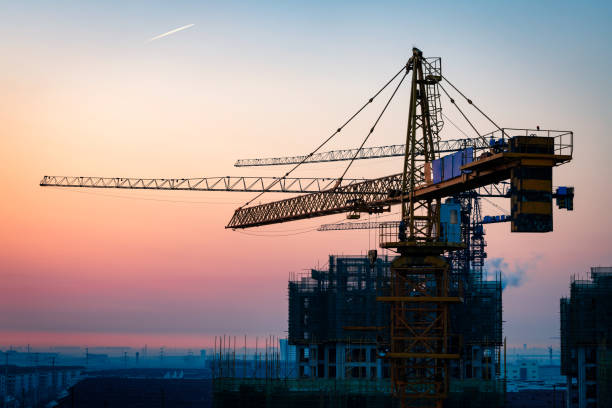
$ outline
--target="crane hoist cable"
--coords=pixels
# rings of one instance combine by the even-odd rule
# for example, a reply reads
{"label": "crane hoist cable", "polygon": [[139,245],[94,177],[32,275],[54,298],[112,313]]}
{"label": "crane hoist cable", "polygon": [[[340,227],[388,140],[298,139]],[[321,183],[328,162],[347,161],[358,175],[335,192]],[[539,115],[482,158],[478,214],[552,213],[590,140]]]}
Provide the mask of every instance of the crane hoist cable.
{"label": "crane hoist cable", "polygon": [[496,208],[504,213],[504,215],[508,215],[508,211],[502,207],[498,205],[491,200],[485,197],[482,197],[483,199]]}
{"label": "crane hoist cable", "polygon": [[371,97],[351,116],[314,150],[306,156],[283,176],[268,186],[265,191],[263,191],[242,205],[243,207],[248,205],[268,191],[271,188],[287,177],[301,165],[317,152],[332,139],[370,104],[374,101],[376,97],[386,89],[403,71],[407,69],[407,65],[403,65],[401,69],[389,80]]}
{"label": "crane hoist cable", "polygon": [[425,59],[422,61],[429,66],[432,70],[437,71],[441,78],[446,82],[458,93],[471,105],[481,114],[488,120],[499,130],[504,133],[502,128],[498,126],[496,122],[495,122],[486,114],[470,99],[466,96],[450,81],[446,77],[442,75],[440,70],[436,68]]}
{"label": "crane hoist cable", "polygon": [[466,132],[462,129],[456,124],[446,115],[443,112],[442,114],[443,118],[444,118],[449,122],[458,130],[467,138],[469,138],[469,137]]}
{"label": "crane hoist cable", "polygon": [[386,103],[381,112],[370,129],[368,133],[350,161],[342,174],[338,180],[337,179],[336,187],[340,185],[344,177],[350,168],[354,161],[361,151],[363,147],[375,129],[388,107],[391,102],[408,74],[408,68],[404,75],[400,80],[393,92]]}
{"label": "crane hoist cable", "polygon": [[439,86],[443,91],[449,99],[451,103],[457,109],[472,128],[478,136],[480,138],[486,142],[485,138],[484,138],[468,118],[466,115],[456,103],[455,101],[441,84],[438,84]]}
{"label": "crane hoist cable", "polygon": [[[314,150],[306,156],[282,177],[270,184],[267,188],[245,203],[241,208],[250,204],[255,200],[260,197],[281,181],[285,179],[294,171],[311,157],[336,136],[346,126],[368,106],[381,93],[405,70],[405,74],[400,81],[400,85],[411,68],[409,63],[404,66],[381,88],[369,99],[335,131]],[[466,96],[451,82],[441,74],[441,71],[425,60],[422,61],[438,74],[442,78],[471,105],[481,114],[503,133],[503,131],[496,123]],[[470,125],[477,135],[484,141],[484,138],[446,90],[438,81],[438,84],[447,96],[451,102],[459,111],[464,118]],[[374,129],[373,126],[353,158],[336,184],[339,185],[358,154],[362,149]],[[399,84],[376,121],[375,127],[399,87]]]}

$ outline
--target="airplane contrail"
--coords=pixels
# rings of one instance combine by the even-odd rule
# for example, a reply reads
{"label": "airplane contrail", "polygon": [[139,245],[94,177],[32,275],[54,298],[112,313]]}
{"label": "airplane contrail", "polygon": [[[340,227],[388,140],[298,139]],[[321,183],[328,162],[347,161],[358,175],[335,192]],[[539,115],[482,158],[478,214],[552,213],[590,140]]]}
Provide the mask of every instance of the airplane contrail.
{"label": "airplane contrail", "polygon": [[167,36],[172,34],[189,28],[194,26],[196,24],[189,24],[172,30],[154,37],[146,41],[147,43],[153,41]]}

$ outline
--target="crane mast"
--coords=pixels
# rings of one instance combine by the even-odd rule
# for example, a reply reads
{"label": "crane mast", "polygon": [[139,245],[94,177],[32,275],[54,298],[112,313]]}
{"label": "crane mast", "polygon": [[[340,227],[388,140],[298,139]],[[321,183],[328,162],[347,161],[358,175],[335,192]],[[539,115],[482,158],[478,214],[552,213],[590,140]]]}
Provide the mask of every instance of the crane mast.
{"label": "crane mast", "polygon": [[[423,73],[422,52],[415,48],[406,68],[407,72],[412,70],[412,76],[407,130],[406,137],[406,149],[402,176],[401,199],[401,216],[402,224],[400,234],[405,233],[404,226],[408,229],[407,241],[431,241],[436,239],[436,212],[439,207],[440,199],[436,198],[434,207],[434,200],[430,199],[417,200],[413,193],[417,185],[424,184],[426,178],[422,167],[417,165],[417,157],[422,154],[424,163],[431,163],[435,159],[434,140],[430,118],[428,99],[429,91],[433,91],[438,81],[442,77],[431,74],[425,78]],[[436,146],[439,139],[437,132],[435,136]]]}
{"label": "crane mast", "polygon": [[[387,239],[381,241],[383,247],[396,250],[400,255],[390,265],[390,293],[386,296],[379,296],[377,300],[390,303],[391,315],[388,341],[389,351],[386,355],[390,360],[391,381],[394,393],[399,399],[402,407],[441,407],[448,393],[449,373],[449,359],[459,359],[458,350],[450,350],[449,313],[449,303],[462,301],[458,296],[449,296],[449,263],[441,256],[442,252],[461,248],[456,244],[443,245],[439,241],[439,223],[440,197],[420,197],[415,194],[416,187],[427,183],[424,169],[433,162],[439,137],[433,130],[429,106],[430,94],[434,93],[441,78],[440,72],[429,72],[424,76],[422,52],[415,47],[405,69],[412,70],[412,77],[406,143],[401,190],[401,221],[382,226]],[[421,151],[425,165],[420,167],[417,163],[417,157]]]}

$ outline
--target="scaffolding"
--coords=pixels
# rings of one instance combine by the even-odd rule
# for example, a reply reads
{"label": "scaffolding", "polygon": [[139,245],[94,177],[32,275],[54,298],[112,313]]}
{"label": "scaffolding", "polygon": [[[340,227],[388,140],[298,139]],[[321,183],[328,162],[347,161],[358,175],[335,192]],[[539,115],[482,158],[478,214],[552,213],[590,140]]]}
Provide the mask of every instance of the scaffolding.
{"label": "scaffolding", "polygon": [[289,342],[294,345],[307,344],[320,344],[328,342],[359,343],[368,343],[375,344],[377,340],[377,333],[388,326],[389,306],[376,301],[376,296],[389,286],[389,257],[377,258],[373,265],[367,257],[359,256],[346,256],[340,257],[331,255],[329,259],[328,270],[319,270],[313,269],[307,273],[291,273],[289,285]]}
{"label": "scaffolding", "polygon": [[597,375],[599,380],[598,402],[601,406],[608,407],[612,406],[612,349],[605,350],[600,349],[598,357],[598,371]]}
{"label": "scaffolding", "polygon": [[453,292],[463,297],[463,302],[451,305],[451,331],[459,335],[462,352],[462,364],[452,366],[453,376],[457,378],[479,378],[490,379],[501,376],[501,347],[503,343],[502,318],[502,292],[501,277],[498,273],[493,280],[484,280],[484,262],[487,256],[485,235],[480,207],[480,198],[477,191],[471,190],[456,195],[453,199],[461,205],[461,234],[462,242],[467,243],[466,247],[447,254],[451,264],[452,281],[455,285]]}
{"label": "scaffolding", "polygon": [[382,257],[377,259],[360,256],[330,256],[327,270],[314,269],[306,273],[295,273],[290,275],[289,290],[289,344],[296,346],[296,353],[299,377],[338,378],[388,378],[388,364],[377,359],[377,346],[380,342],[380,335],[388,331],[390,309],[388,305],[376,301],[377,294],[384,292],[389,285],[389,257]]}
{"label": "scaffolding", "polygon": [[[366,256],[335,256],[331,255],[327,269],[315,269],[305,272],[291,274],[289,284],[289,343],[298,347],[296,355],[298,364],[311,367],[311,373],[301,369],[299,376],[305,377],[312,376],[323,378],[386,378],[390,376],[386,359],[379,369],[375,360],[389,342],[388,333],[390,310],[388,303],[375,301],[377,297],[390,295],[390,270],[391,260],[387,257],[378,258],[373,264]],[[471,262],[459,261],[451,264],[453,281],[461,279],[462,285],[455,284],[451,296],[461,295],[465,301],[450,306],[452,332],[456,334],[452,346],[461,351],[461,362],[451,364],[452,378],[463,379],[473,378],[491,380],[500,377],[500,347],[502,343],[502,297],[501,276],[492,281],[481,280],[482,270],[475,268]],[[469,247],[457,252],[467,258],[475,250]],[[463,271],[458,270],[458,265],[467,265]]]}
{"label": "scaffolding", "polygon": [[[610,394],[612,365],[612,267],[593,267],[586,279],[573,276],[570,287],[570,297],[560,299],[561,335],[561,373],[567,377],[570,393],[575,393],[576,407],[597,402],[605,401],[609,403],[612,398]],[[596,406],[609,406],[605,404]]]}
{"label": "scaffolding", "polygon": [[606,268],[599,267],[591,269],[590,277],[586,279],[580,279],[574,275],[570,287],[570,297],[561,299],[560,309],[561,319],[561,340],[562,374],[567,375],[575,375],[577,368],[572,357],[572,349],[583,346],[601,349],[612,349],[612,267]]}

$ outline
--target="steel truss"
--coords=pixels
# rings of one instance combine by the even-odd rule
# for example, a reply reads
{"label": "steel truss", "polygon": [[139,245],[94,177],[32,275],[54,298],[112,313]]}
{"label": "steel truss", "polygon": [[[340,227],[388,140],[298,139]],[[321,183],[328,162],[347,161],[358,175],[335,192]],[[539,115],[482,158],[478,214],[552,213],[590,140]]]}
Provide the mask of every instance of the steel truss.
{"label": "steel truss", "polygon": [[[403,157],[405,154],[405,145],[391,145],[361,148],[361,150],[355,149],[347,149],[335,150],[313,154],[309,158],[305,155],[299,156],[244,159],[240,159],[235,162],[234,167],[251,167],[264,166],[287,165],[302,163],[315,163],[341,161],[345,161],[352,160],[355,156],[355,160],[370,159],[393,157]],[[471,147],[477,150],[489,149],[489,145],[485,140],[478,138],[467,138],[465,139],[440,140],[438,153],[453,153]],[[422,150],[416,153],[423,154]]]}
{"label": "steel truss", "polygon": [[[44,176],[40,183],[41,186],[72,187],[132,189],[155,190],[179,190],[212,191],[255,192],[317,193],[329,190],[336,185],[338,179],[326,178],[288,178],[266,177],[233,177],[185,178],[165,179],[86,177]],[[345,179],[341,181],[343,187],[349,186],[365,181],[361,179]]]}
{"label": "steel truss", "polygon": [[403,406],[418,407],[439,406],[448,393],[449,360],[459,358],[458,350],[451,350],[449,315],[449,304],[462,301],[460,297],[449,295],[450,279],[449,272],[450,266],[441,257],[401,256],[391,264],[391,293],[389,297],[383,297],[378,300],[391,302],[390,341],[391,376],[394,393],[398,396]]}

